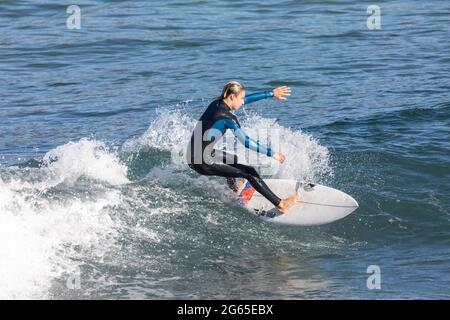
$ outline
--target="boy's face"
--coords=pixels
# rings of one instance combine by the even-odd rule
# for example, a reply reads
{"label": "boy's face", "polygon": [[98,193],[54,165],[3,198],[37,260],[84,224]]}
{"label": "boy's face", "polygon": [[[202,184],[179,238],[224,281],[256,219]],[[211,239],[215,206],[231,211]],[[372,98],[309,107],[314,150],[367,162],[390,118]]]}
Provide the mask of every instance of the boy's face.
{"label": "boy's face", "polygon": [[232,98],[232,109],[237,110],[243,106],[241,105],[244,105],[245,94],[245,90],[243,90],[238,94],[240,95],[233,95]]}

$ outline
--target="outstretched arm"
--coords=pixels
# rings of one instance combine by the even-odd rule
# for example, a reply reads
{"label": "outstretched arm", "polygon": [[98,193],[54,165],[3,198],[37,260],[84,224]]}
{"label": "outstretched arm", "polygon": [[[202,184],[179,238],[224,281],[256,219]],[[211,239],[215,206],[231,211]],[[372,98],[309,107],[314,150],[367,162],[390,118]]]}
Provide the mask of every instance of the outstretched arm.
{"label": "outstretched arm", "polygon": [[270,98],[273,97],[279,100],[286,100],[285,96],[290,96],[291,94],[291,90],[289,87],[283,86],[274,89],[270,91],[264,91],[246,95],[244,102],[246,104],[247,104],[264,99]]}
{"label": "outstretched arm", "polygon": [[280,162],[284,162],[285,158],[284,154],[280,153],[276,153],[269,147],[262,145],[257,141],[252,140],[241,128],[236,118],[235,121],[228,119],[222,119],[215,122],[211,128],[207,132],[207,141],[214,141],[218,137],[222,136],[227,128],[231,129],[233,133],[237,138],[245,147],[273,158]]}
{"label": "outstretched arm", "polygon": [[244,104],[247,104],[264,99],[266,99],[270,97],[273,97],[274,95],[273,91],[263,91],[261,92],[257,92],[252,94],[246,95],[244,100]]}

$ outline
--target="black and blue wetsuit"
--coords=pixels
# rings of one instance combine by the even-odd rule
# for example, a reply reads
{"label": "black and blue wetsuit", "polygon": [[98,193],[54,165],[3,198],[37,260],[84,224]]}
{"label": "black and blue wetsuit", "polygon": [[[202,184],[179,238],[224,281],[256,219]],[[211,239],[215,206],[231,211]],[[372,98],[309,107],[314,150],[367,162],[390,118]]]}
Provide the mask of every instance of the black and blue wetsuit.
{"label": "black and blue wetsuit", "polygon": [[[231,129],[236,138],[248,148],[255,151],[266,155],[270,157],[274,154],[271,148],[260,144],[260,143],[251,139],[242,129],[235,115],[231,113],[231,109],[221,100],[214,100],[208,107],[204,113],[200,118],[192,136],[188,147],[187,158],[190,167],[202,175],[210,175],[221,176],[229,178],[246,178],[254,188],[276,206],[280,203],[281,199],[274,194],[264,182],[257,172],[253,167],[245,165],[239,163],[236,155],[215,149],[214,146],[225,133],[227,129]],[[265,91],[252,94],[245,97],[244,103],[246,104],[274,96],[272,91]]]}

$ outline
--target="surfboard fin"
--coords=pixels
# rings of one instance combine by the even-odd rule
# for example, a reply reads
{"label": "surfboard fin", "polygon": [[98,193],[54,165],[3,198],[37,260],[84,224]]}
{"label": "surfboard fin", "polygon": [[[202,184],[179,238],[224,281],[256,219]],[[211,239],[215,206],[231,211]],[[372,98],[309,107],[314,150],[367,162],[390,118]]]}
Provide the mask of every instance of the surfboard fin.
{"label": "surfboard fin", "polygon": [[297,181],[296,186],[296,192],[298,192],[301,186],[302,187],[303,185],[303,190],[307,192],[312,191],[316,185],[312,183],[308,183]]}
{"label": "surfboard fin", "polygon": [[261,217],[272,218],[276,217],[279,213],[279,211],[275,208],[272,209],[268,211],[264,210],[254,209],[255,212],[257,216]]}

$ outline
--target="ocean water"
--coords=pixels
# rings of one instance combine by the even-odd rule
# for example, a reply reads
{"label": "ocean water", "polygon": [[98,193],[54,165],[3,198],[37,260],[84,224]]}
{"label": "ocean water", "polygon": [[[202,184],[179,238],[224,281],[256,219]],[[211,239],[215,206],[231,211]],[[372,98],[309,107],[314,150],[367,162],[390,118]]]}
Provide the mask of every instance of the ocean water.
{"label": "ocean water", "polygon": [[[0,2],[0,279],[0,299],[450,299],[450,3],[443,1],[263,1],[248,0],[237,3],[229,1],[5,1]],[[223,178],[198,176],[181,161],[181,153],[202,111],[229,80],[240,80],[250,92],[285,85],[292,87],[292,96],[285,102],[266,100],[247,106],[237,113],[246,131],[255,136],[257,128],[275,128],[283,135],[279,146],[287,157],[285,164],[271,177],[303,179],[341,189],[354,197],[361,207],[350,216],[329,225],[299,228],[265,223],[235,204]],[[381,30],[367,29],[367,6],[375,4],[381,8]],[[67,29],[68,5],[77,4],[81,9],[81,29]],[[379,268],[380,289],[369,289],[371,271],[371,265]]]}

